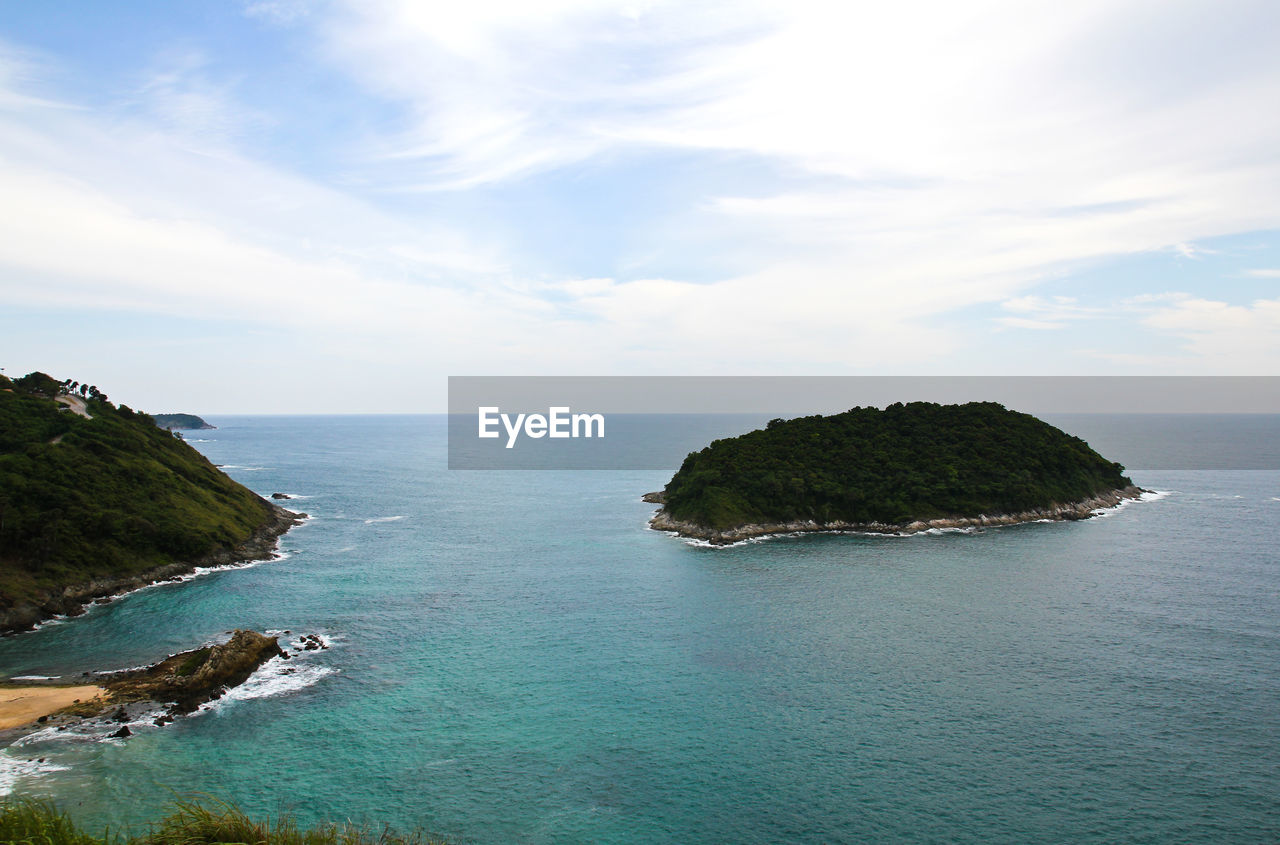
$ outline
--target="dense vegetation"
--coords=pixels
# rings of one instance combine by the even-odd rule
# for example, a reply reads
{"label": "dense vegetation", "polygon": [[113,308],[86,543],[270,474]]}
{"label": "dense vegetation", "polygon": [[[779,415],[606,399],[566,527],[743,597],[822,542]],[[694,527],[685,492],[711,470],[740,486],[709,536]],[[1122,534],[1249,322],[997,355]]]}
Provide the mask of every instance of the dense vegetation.
{"label": "dense vegetation", "polygon": [[232,843],[247,845],[426,845],[438,841],[419,834],[401,836],[385,829],[375,832],[351,825],[327,825],[309,829],[301,828],[288,816],[273,821],[254,821],[232,805],[215,802],[208,804],[178,802],[174,812],[154,825],[145,833],[131,836],[106,832],[100,836],[91,835],[80,828],[60,810],[48,803],[10,798],[0,803],[0,842],[36,845],[210,845]]}
{"label": "dense vegetation", "polygon": [[[242,542],[269,518],[270,506],[252,492],[233,481],[178,437],[157,427],[149,415],[111,404],[99,390],[35,373],[13,381],[0,379],[0,610],[100,576],[133,574],[170,562],[191,560]],[[82,405],[91,418],[80,416],[66,404]]]}
{"label": "dense vegetation", "polygon": [[719,530],[747,524],[803,521],[901,524],[915,520],[1014,512],[1082,500],[1094,494],[1130,486],[1121,466],[1100,456],[1084,442],[1032,416],[990,402],[953,405],[917,402],[884,408],[855,408],[842,414],[772,421],[765,429],[713,443],[688,457],[665,488],[665,509],[672,518]]}
{"label": "dense vegetation", "polygon": [[200,417],[193,414],[173,413],[171,414],[156,414],[152,415],[155,424],[161,428],[172,430],[190,430],[211,429],[215,428]]}

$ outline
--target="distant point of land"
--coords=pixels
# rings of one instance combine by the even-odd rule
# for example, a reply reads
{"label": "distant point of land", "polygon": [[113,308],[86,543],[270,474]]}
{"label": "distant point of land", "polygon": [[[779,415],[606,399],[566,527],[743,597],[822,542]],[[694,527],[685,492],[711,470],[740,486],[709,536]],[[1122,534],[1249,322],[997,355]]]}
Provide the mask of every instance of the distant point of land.
{"label": "distant point of land", "polygon": [[217,428],[208,423],[200,417],[195,415],[178,413],[158,414],[152,415],[156,425],[161,428],[169,430],[209,430]]}

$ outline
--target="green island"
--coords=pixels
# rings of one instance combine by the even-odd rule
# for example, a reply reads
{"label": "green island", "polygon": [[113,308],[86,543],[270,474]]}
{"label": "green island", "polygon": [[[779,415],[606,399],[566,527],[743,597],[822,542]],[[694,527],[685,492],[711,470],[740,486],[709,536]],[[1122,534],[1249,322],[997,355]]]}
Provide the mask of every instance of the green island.
{"label": "green island", "polygon": [[860,531],[898,533],[1033,521],[1087,518],[1094,511],[1140,495],[1120,464],[1107,460],[1082,441],[1030,415],[988,401],[954,405],[915,402],[883,408],[857,407],[840,414],[771,421],[766,428],[715,442],[688,456],[662,492],[644,497],[663,506],[650,522],[653,528],[722,545],[771,534],[823,531]]}
{"label": "green island", "polygon": [[158,427],[169,430],[211,430],[217,428],[200,417],[192,414],[176,413],[168,414],[153,414],[152,418]]}
{"label": "green island", "polygon": [[197,566],[216,566],[269,557],[279,536],[306,516],[277,507],[228,477],[180,437],[157,426],[152,416],[111,402],[98,388],[36,372],[14,380],[0,375],[0,633],[23,630],[55,615],[77,615],[88,602],[187,574]]}

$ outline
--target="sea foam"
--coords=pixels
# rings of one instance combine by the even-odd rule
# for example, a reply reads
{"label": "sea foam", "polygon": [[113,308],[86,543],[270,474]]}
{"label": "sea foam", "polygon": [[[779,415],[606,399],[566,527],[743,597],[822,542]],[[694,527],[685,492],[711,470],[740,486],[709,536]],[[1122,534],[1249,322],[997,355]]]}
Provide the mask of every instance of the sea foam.
{"label": "sea foam", "polygon": [[10,794],[21,780],[53,772],[66,770],[70,767],[51,762],[46,759],[27,759],[13,756],[10,749],[5,749],[0,755],[0,796],[5,796]]}

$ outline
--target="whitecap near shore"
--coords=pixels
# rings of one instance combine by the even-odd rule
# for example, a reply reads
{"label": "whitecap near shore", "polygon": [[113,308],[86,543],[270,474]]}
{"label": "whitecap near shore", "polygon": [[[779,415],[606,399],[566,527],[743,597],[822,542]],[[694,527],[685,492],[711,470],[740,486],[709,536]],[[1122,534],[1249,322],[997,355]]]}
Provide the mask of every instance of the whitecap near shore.
{"label": "whitecap near shore", "polygon": [[337,671],[332,667],[319,664],[305,663],[298,665],[299,655],[287,660],[277,656],[265,663],[243,683],[227,692],[219,698],[203,705],[195,712],[222,713],[228,706],[237,702],[289,694],[308,688]]}
{"label": "whitecap near shore", "polygon": [[1150,503],[1162,500],[1174,494],[1175,491],[1163,491],[1143,489],[1142,493],[1136,498],[1123,500],[1114,506],[1095,509],[1091,514],[1091,518],[1104,518],[1112,516],[1126,508],[1136,504]]}
{"label": "whitecap near shore", "polygon": [[[211,712],[220,713],[229,705],[235,702],[290,694],[312,686],[337,671],[334,667],[314,662],[314,658],[334,645],[341,638],[334,635],[313,634],[300,637],[289,642],[286,647],[289,658],[275,656],[261,665],[248,679],[219,698],[201,705],[195,712]],[[320,643],[318,649],[307,649],[308,637]],[[284,631],[269,631],[268,635],[279,636]]]}
{"label": "whitecap near shore", "polygon": [[12,793],[17,785],[24,780],[55,772],[67,770],[71,767],[52,762],[45,758],[13,757],[7,748],[0,756],[0,796],[6,796]]}

